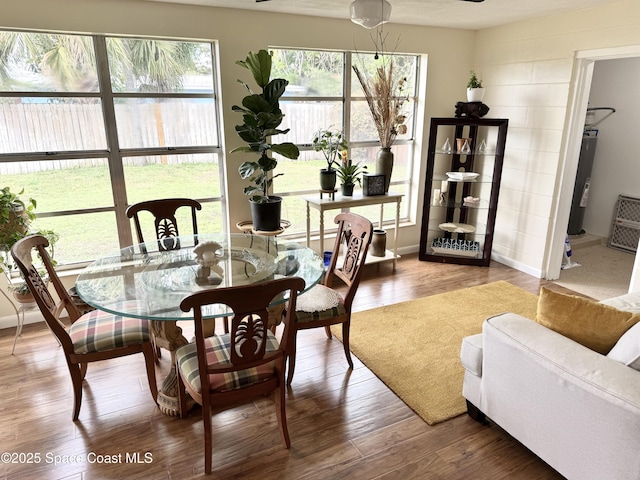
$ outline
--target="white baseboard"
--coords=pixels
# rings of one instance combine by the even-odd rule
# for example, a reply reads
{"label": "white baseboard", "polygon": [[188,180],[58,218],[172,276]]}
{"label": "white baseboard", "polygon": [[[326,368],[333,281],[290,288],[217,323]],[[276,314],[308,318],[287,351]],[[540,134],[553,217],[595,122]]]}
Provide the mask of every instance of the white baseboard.
{"label": "white baseboard", "polygon": [[[35,309],[36,310],[29,310],[24,312],[24,324],[30,324],[35,323],[44,322],[44,319],[42,315],[39,310]],[[15,314],[4,316],[0,317],[0,329],[11,328],[15,328],[17,325],[17,318]]]}
{"label": "white baseboard", "polygon": [[419,245],[412,245],[414,246],[399,247],[398,250],[398,254],[402,256],[403,255],[405,255],[419,252]]}
{"label": "white baseboard", "polygon": [[530,266],[514,260],[492,252],[491,259],[514,269],[533,276],[537,278],[543,278],[543,273],[541,269],[534,268]]}

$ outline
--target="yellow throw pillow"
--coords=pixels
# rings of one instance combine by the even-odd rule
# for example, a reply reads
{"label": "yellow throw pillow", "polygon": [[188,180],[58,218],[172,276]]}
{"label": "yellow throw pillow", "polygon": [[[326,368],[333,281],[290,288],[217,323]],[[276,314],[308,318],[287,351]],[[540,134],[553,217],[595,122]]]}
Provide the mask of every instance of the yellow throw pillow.
{"label": "yellow throw pillow", "polygon": [[621,336],[631,327],[640,320],[640,315],[627,312],[581,297],[564,294],[542,287],[539,298],[537,308],[536,322],[569,338],[595,351],[605,355],[611,350]]}

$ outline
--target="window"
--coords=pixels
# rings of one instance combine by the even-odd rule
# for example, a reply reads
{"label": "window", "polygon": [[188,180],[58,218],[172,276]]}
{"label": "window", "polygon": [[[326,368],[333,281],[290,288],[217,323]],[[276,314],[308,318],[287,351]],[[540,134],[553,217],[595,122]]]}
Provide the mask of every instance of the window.
{"label": "window", "polygon": [[3,185],[37,200],[35,228],[53,229],[61,236],[54,255],[60,265],[86,261],[135,242],[125,210],[128,204],[157,198],[184,197],[196,198],[204,204],[199,216],[199,226],[203,231],[221,230],[224,224],[221,200],[221,152],[212,43],[153,39],[0,31],[0,173]]}
{"label": "window", "polygon": [[[350,158],[368,166],[369,171],[375,172],[375,158],[379,148],[378,137],[361,87],[351,68],[354,63],[363,71],[373,72],[377,63],[374,54],[283,49],[274,49],[273,54],[273,68],[272,77],[286,78],[290,83],[281,101],[281,107],[286,116],[281,127],[292,129],[285,137],[300,146],[300,157],[296,161],[280,158],[277,172],[285,174],[274,179],[274,193],[284,197],[282,216],[292,222],[287,234],[299,234],[306,231],[306,216],[304,196],[317,195],[319,188],[319,170],[327,166],[321,153],[313,151],[311,144],[314,132],[321,128],[331,128],[343,131],[349,143]],[[395,76],[407,78],[405,93],[410,97],[408,116],[408,133],[397,137],[392,149],[394,153],[394,167],[391,190],[411,196],[414,151],[415,147],[413,121],[417,107],[416,86],[418,81],[419,57],[412,55],[394,55]],[[379,219],[379,206],[354,208],[353,211],[373,219]],[[385,222],[395,220],[395,211],[385,208]],[[402,218],[408,217],[409,201],[402,201]]]}

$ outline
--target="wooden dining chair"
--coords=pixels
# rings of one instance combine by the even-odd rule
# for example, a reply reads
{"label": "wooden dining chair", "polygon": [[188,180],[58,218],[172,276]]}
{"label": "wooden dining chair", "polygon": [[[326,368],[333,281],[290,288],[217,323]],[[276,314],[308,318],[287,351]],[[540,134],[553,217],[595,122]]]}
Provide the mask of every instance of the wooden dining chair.
{"label": "wooden dining chair", "polygon": [[[82,400],[82,384],[86,374],[88,363],[140,353],[144,354],[149,387],[155,403],[158,395],[155,373],[155,358],[148,320],[117,316],[98,310],[81,315],[58,276],[46,248],[49,244],[47,239],[40,235],[31,235],[20,240],[12,247],[11,253],[49,327],[62,347],[70,374],[74,392],[73,422],[78,419]],[[56,303],[40,273],[33,263],[33,252],[41,260],[49,281],[53,286],[60,301]],[[67,327],[63,321],[63,314],[66,310],[71,325]]]}
{"label": "wooden dining chair", "polygon": [[148,212],[153,216],[154,222],[155,233],[158,244],[159,251],[176,250],[180,248],[178,223],[176,219],[176,211],[182,207],[187,207],[191,209],[192,227],[192,234],[197,235],[198,231],[196,211],[202,209],[201,205],[198,201],[187,198],[167,198],[140,202],[129,206],[126,210],[126,214],[128,218],[133,218],[136,232],[138,240],[141,244],[145,242],[141,225],[140,216],[140,212]]}
{"label": "wooden dining chair", "polygon": [[[175,353],[181,418],[187,417],[187,393],[202,407],[205,441],[205,471],[210,474],[212,467],[212,441],[211,422],[212,408],[222,405],[245,402],[255,397],[273,392],[281,438],[286,448],[291,447],[287,425],[285,403],[285,364],[293,346],[292,320],[298,293],[304,289],[305,281],[298,277],[287,277],[279,279],[250,285],[200,291],[184,299],[181,303],[181,309],[186,312],[193,310],[195,329],[195,341],[178,349]],[[205,337],[202,311],[203,305],[224,304],[232,311],[231,333]],[[280,342],[268,327],[268,308],[273,299],[284,293],[289,292],[283,320],[284,324]]]}
{"label": "wooden dining chair", "polygon": [[[333,338],[329,325],[342,324],[342,342],[349,367],[354,368],[350,353],[349,340],[351,312],[353,301],[360,281],[368,250],[372,238],[373,226],[369,219],[353,213],[340,213],[335,218],[338,228],[331,259],[323,280],[298,298],[294,329],[296,333],[293,337],[294,345],[289,360],[287,379],[287,384],[291,384],[295,370],[296,352],[295,344],[298,330],[324,327],[328,338]],[[341,280],[347,287],[346,293],[342,295],[332,288],[335,277]]]}
{"label": "wooden dining chair", "polygon": [[[168,198],[140,202],[129,206],[126,210],[127,217],[133,219],[138,241],[141,245],[141,253],[147,253],[141,220],[142,213],[146,212],[152,215],[154,222],[154,229],[159,251],[178,250],[180,246],[178,223],[176,217],[176,211],[181,208],[188,207],[191,211],[191,229],[194,236],[194,244],[198,244],[197,236],[198,232],[197,216],[196,211],[201,210],[202,206],[198,201],[187,198]],[[228,333],[228,322],[224,318],[222,322],[225,333]],[[161,359],[161,349],[156,347],[156,357]],[[216,329],[214,321],[211,328]]]}

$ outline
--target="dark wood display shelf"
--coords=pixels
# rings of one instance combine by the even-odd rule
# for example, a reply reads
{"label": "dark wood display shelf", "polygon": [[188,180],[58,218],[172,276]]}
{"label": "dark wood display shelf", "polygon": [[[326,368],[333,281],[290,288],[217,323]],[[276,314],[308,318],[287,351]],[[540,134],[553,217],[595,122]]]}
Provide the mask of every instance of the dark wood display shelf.
{"label": "dark wood display shelf", "polygon": [[[432,118],[428,150],[420,244],[419,259],[425,261],[484,266],[488,266],[490,262],[508,123],[508,119],[475,118]],[[479,174],[477,178],[461,180],[445,180],[448,172],[471,172]],[[450,223],[479,226],[473,233],[463,233],[451,231]],[[469,151],[464,153],[458,149],[456,139],[469,138]],[[448,138],[452,151],[444,150],[443,146]],[[478,200],[477,204],[465,202],[467,196]],[[447,224],[446,230],[437,226]]]}

